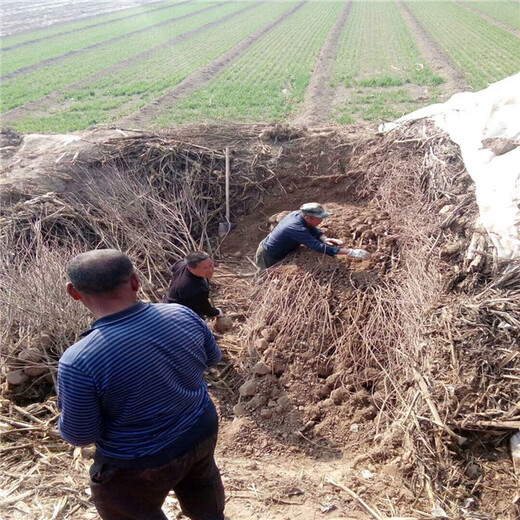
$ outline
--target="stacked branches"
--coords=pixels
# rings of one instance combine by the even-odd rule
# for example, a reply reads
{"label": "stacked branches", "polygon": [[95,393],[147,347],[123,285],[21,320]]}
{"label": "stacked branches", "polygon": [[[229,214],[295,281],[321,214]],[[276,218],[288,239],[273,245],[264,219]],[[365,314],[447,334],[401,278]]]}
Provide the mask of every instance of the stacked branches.
{"label": "stacked branches", "polygon": [[[390,285],[382,288],[383,301],[393,297],[401,332],[396,336],[385,366],[393,376],[386,379],[399,395],[389,419],[394,423],[390,431],[399,429],[404,446],[414,454],[415,463],[421,470],[413,476],[416,492],[427,488],[433,506],[440,505],[454,514],[459,514],[466,498],[494,493],[489,482],[482,478],[488,459],[484,456],[475,464],[478,452],[485,445],[490,453],[505,439],[509,428],[518,428],[518,413],[520,364],[518,357],[520,307],[518,303],[520,277],[518,267],[511,264],[507,273],[495,256],[491,242],[480,224],[473,186],[455,146],[434,128],[419,122],[384,137],[379,150],[360,158],[357,167],[367,172],[367,190],[390,216],[399,239],[399,268],[390,274]],[[501,513],[513,515],[514,477],[503,479],[503,490],[509,498]]]}
{"label": "stacked branches", "polygon": [[[244,339],[249,348],[242,368],[255,377],[258,362],[265,363],[300,411],[304,410],[295,429],[315,442],[322,442],[321,433],[340,443],[348,442],[352,416],[344,416],[341,428],[331,418],[345,408],[333,409],[331,405],[346,402],[370,418],[371,407],[376,409],[372,434],[377,441],[367,455],[376,465],[394,460],[399,445],[399,463],[416,497],[429,496],[432,511],[436,506],[459,516],[467,498],[493,496],[493,475],[503,472],[501,487],[505,498],[500,513],[513,515],[514,480],[508,453],[497,449],[511,430],[519,427],[520,376],[519,341],[519,266],[511,263],[507,269],[495,257],[492,244],[479,222],[473,184],[465,169],[458,148],[436,128],[421,121],[353,148],[345,181],[363,178],[356,186],[358,197],[389,217],[388,225],[397,242],[384,253],[385,261],[372,283],[356,284],[351,272],[326,259],[306,261],[299,253],[268,272],[251,307],[251,315],[244,328]],[[245,404],[252,416],[264,417],[261,400],[255,397]]]}
{"label": "stacked branches", "polygon": [[[77,334],[88,327],[89,320],[85,312],[70,302],[64,291],[66,263],[76,254],[92,248],[115,248],[125,251],[132,259],[141,276],[144,300],[159,301],[168,283],[171,263],[192,251],[201,249],[217,254],[217,230],[219,221],[225,220],[225,151],[148,135],[110,140],[95,157],[76,162],[70,173],[77,179],[78,190],[74,193],[49,193],[2,208],[0,267],[4,282],[0,290],[2,337],[2,357],[6,361],[7,379],[12,396],[22,402],[32,402],[52,390],[58,360],[65,348],[77,339]],[[231,215],[243,213],[258,203],[264,183],[270,183],[271,171],[263,154],[254,165],[231,160]]]}

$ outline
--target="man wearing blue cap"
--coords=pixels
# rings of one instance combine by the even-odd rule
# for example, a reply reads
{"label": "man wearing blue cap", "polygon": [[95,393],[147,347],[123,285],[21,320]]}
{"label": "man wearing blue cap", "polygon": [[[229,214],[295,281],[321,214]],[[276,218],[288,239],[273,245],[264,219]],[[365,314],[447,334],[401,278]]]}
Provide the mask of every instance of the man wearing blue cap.
{"label": "man wearing blue cap", "polygon": [[293,211],[283,219],[276,227],[260,244],[256,253],[256,263],[261,270],[268,268],[284,258],[287,254],[303,245],[314,251],[331,256],[342,255],[347,255],[354,258],[365,259],[370,257],[369,252],[359,249],[341,248],[342,240],[329,238],[316,226],[331,215],[320,204],[312,202],[303,204],[298,211]]}

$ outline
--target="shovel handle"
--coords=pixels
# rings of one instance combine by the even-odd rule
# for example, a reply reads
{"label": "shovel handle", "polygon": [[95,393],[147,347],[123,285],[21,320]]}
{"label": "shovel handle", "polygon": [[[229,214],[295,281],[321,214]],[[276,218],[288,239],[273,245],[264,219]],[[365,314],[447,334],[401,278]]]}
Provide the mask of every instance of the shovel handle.
{"label": "shovel handle", "polygon": [[230,166],[229,147],[226,147],[225,152],[225,194],[226,202],[225,200],[226,206],[225,210],[226,212],[226,220],[229,225],[230,222],[230,203],[229,199],[230,195],[229,193],[230,175]]}

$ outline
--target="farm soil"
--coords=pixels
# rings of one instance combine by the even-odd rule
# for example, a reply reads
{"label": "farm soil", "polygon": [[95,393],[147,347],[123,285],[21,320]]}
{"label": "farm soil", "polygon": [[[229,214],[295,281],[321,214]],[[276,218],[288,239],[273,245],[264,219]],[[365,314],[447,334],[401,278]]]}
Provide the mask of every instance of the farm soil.
{"label": "farm soil", "polygon": [[520,38],[520,30],[516,29],[515,28],[500,21],[484,13],[467,2],[460,2],[456,2],[461,5],[470,11],[479,16],[483,18],[490,23],[507,31],[514,35],[518,38]]}
{"label": "farm soil", "polygon": [[[394,252],[393,226],[387,214],[359,194],[360,177],[348,173],[349,154],[356,153],[356,139],[367,145],[368,128],[350,132],[326,128],[303,132],[297,143],[285,142],[279,152],[282,157],[275,184],[264,193],[254,211],[237,219],[237,228],[223,240],[214,281],[216,301],[234,318],[234,328],[218,338],[225,355],[223,363],[209,375],[209,387],[221,415],[221,429],[217,457],[228,493],[227,514],[230,520],[293,520],[297,519],[364,520],[375,517],[367,512],[359,498],[389,516],[428,517],[432,505],[426,497],[416,495],[407,484],[415,471],[400,443],[399,429],[378,430],[377,413],[384,395],[378,387],[378,372],[368,368],[351,380],[337,378],[336,370],[348,367],[332,366],[314,350],[284,344],[284,338],[267,322],[256,331],[265,341],[260,361],[280,368],[264,371],[256,365],[258,352],[252,352],[245,341],[251,329],[248,320],[263,289],[275,282],[317,271],[317,281],[334,280],[334,298],[348,298],[357,290],[377,283]],[[322,225],[328,235],[343,238],[348,246],[363,247],[374,253],[369,261],[323,257],[302,248],[273,270],[268,281],[254,281],[251,260],[258,244],[281,214],[313,199],[323,203],[334,215]],[[72,189],[74,182],[55,160],[73,162],[78,153],[93,153],[92,141],[100,143],[119,134],[102,130],[66,136],[35,136],[22,142],[14,133],[3,134],[4,143],[12,147],[5,158],[9,178],[25,195]],[[70,494],[83,520],[97,518],[88,498],[86,475],[92,450],[76,450],[55,439],[47,442],[44,456],[40,445],[32,447],[38,468],[26,482],[38,481],[42,491],[38,498],[29,496],[11,504],[4,518],[11,520],[36,520],[42,511],[55,511],[59,505],[67,513],[63,496]],[[256,155],[261,127],[244,126],[220,131],[203,127],[186,129],[182,137],[190,136],[209,146],[233,144]],[[490,456],[494,466],[484,475],[487,490],[511,486],[510,461],[506,451],[489,452],[482,446],[482,455]],[[492,492],[485,492],[479,505],[486,511],[506,510],[509,497],[499,498]],[[175,498],[169,496],[165,509],[171,518],[180,518]],[[238,391],[245,381],[254,381],[255,395],[241,395]],[[5,399],[1,401],[4,412],[11,406]],[[355,489],[357,498],[348,492]]]}
{"label": "farm soil", "polygon": [[185,98],[194,91],[203,87],[207,84],[231,63],[245,52],[264,35],[282,22],[303,6],[303,1],[290,9],[279,17],[251,35],[216,59],[187,77],[174,88],[161,97],[132,114],[120,120],[118,124],[123,127],[142,128],[147,128],[151,127],[150,121],[155,117],[163,113],[181,99]]}
{"label": "farm soil", "polygon": [[432,70],[445,79],[442,91],[441,102],[446,100],[454,94],[460,92],[471,90],[463,74],[455,66],[452,62],[413,14],[407,5],[403,2],[399,2],[399,6],[402,14],[419,48],[427,63],[431,66]]}
{"label": "farm soil", "polygon": [[330,84],[330,80],[341,36],[352,6],[352,0],[348,0],[337,20],[332,27],[323,45],[320,53],[314,67],[309,85],[306,90],[303,108],[303,112],[300,116],[296,117],[293,123],[297,125],[305,125],[314,126],[327,124],[330,120],[330,115],[332,107],[333,95],[333,88]]}
{"label": "farm soil", "polygon": [[[295,519],[366,520],[370,518],[361,505],[340,487],[347,485],[368,493],[365,499],[385,495],[388,501],[412,501],[413,497],[404,484],[400,470],[392,465],[378,465],[377,458],[354,457],[365,452],[368,435],[363,426],[372,414],[332,404],[321,427],[320,441],[309,439],[303,430],[311,409],[315,409],[316,402],[295,401],[286,405],[271,421],[263,420],[256,411],[237,414],[234,408],[238,401],[236,390],[223,381],[219,371],[226,374],[226,380],[240,385],[244,375],[228,361],[240,344],[241,321],[246,319],[252,289],[251,278],[234,278],[253,269],[247,257],[252,257],[258,241],[266,234],[268,215],[300,206],[302,200],[319,198],[336,214],[327,224],[331,234],[347,233],[349,222],[358,209],[338,202],[349,198],[346,188],[332,175],[324,180],[312,179],[318,172],[309,167],[304,178],[292,165],[290,145],[286,169],[280,173],[280,187],[290,196],[283,201],[279,196],[268,196],[255,213],[240,220],[237,228],[222,244],[222,259],[215,274],[216,297],[235,318],[235,328],[219,337],[227,365],[210,375],[210,391],[217,404],[221,418],[221,429],[217,457],[228,495],[226,513],[229,520],[291,520]],[[40,135],[25,137],[23,144],[19,135],[9,132],[2,134],[2,145],[10,147],[3,159],[10,159],[9,180],[22,194],[70,190],[72,179],[56,172],[56,158],[67,162],[90,148],[93,141],[100,144],[115,133],[105,131],[70,136]],[[57,447],[60,453],[53,455],[52,476],[48,474],[40,483],[43,493],[38,499],[40,509],[49,510],[59,502],[65,487],[82,505],[81,519],[98,518],[89,502],[86,476],[92,452],[88,449],[77,450],[54,440],[53,453]],[[35,504],[29,499],[22,499],[7,510],[5,519],[14,520],[39,518]],[[301,398],[314,388],[306,386],[305,367],[296,364],[287,382]],[[342,154],[338,149],[321,162],[333,174],[341,171]],[[273,379],[267,376],[259,399],[266,395],[279,399],[284,394]],[[166,501],[165,510],[170,518],[181,518],[176,500],[173,496]],[[318,149],[333,136],[331,130],[322,133],[317,142],[309,144],[308,152]],[[299,265],[311,267],[317,259],[303,252],[296,256]],[[357,420],[356,432],[351,432],[347,426]],[[369,265],[365,262],[355,266],[362,270]],[[289,274],[292,268],[288,265],[281,269]],[[51,168],[55,171],[53,175],[46,174]],[[3,407],[11,406],[4,400]]]}

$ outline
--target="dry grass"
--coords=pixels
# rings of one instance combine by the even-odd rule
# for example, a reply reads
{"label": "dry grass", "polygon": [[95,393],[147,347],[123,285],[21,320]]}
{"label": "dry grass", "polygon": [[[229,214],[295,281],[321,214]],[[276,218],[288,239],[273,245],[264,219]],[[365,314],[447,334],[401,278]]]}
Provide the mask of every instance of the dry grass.
{"label": "dry grass", "polygon": [[[389,261],[381,278],[360,288],[327,262],[311,267],[297,263],[270,270],[262,284],[243,295],[256,293],[237,345],[246,344],[249,354],[236,362],[245,373],[261,356],[274,363],[281,348],[293,360],[314,358],[315,372],[310,375],[317,382],[335,373],[339,382],[354,391],[361,386],[377,389],[379,414],[373,423],[373,441],[381,452],[397,438],[404,464],[414,469],[406,475],[416,497],[428,497],[432,509],[438,504],[456,518],[466,497],[494,495],[489,479],[499,466],[476,454],[501,447],[510,430],[519,428],[520,376],[519,333],[520,317],[520,266],[511,265],[505,273],[484,234],[472,256],[467,252],[475,236],[481,233],[476,222],[477,210],[471,186],[455,146],[423,123],[378,139],[364,142],[352,154],[348,179],[357,179],[359,196],[388,214],[397,243],[387,254]],[[23,386],[19,399],[32,400],[42,378],[49,389],[59,356],[88,322],[86,314],[66,299],[63,289],[65,262],[77,252],[93,247],[117,247],[129,252],[144,280],[144,296],[154,301],[160,297],[171,261],[193,249],[217,250],[216,227],[223,218],[224,153],[197,145],[183,146],[174,139],[143,135],[137,138],[110,142],[97,161],[84,165],[82,189],[73,198],[49,194],[4,210],[0,267],[4,283],[0,293],[2,309],[2,355],[12,369],[44,364],[49,370]],[[11,472],[5,506],[35,494],[23,485],[23,473],[36,466],[27,479],[52,498],[55,516],[71,517],[84,510],[86,495],[67,505],[54,492],[53,481],[40,477],[54,465],[83,473],[82,461],[54,437],[57,412],[52,401],[24,408],[3,399],[2,425],[8,444],[2,454]],[[232,199],[236,216],[253,209],[272,177],[272,157],[252,154],[247,163],[233,162]],[[512,469],[502,465],[503,498],[496,518],[514,518]],[[271,351],[258,351],[259,332],[271,328],[276,337]],[[468,478],[467,468],[475,462],[485,470],[483,478]],[[28,345],[40,355],[39,361],[19,359]]]}
{"label": "dry grass", "polygon": [[[77,193],[49,193],[2,208],[0,260],[1,349],[4,377],[0,422],[3,446],[0,450],[4,471],[0,504],[8,515],[24,515],[28,518],[96,518],[84,487],[89,458],[60,440],[56,427],[58,412],[53,395],[58,360],[66,347],[74,343],[80,333],[88,328],[91,319],[86,310],[72,301],[65,293],[65,266],[73,256],[88,249],[113,247],[126,251],[134,262],[143,282],[143,298],[156,302],[167,286],[170,263],[191,251],[199,249],[215,252],[218,245],[215,231],[224,213],[224,155],[222,151],[146,136],[137,139],[113,141],[73,172],[79,180]],[[231,210],[240,212],[258,200],[258,193],[269,180],[270,170],[259,158],[256,164],[238,164],[232,160]],[[20,376],[18,384],[6,383],[5,375],[15,372]]]}
{"label": "dry grass", "polygon": [[[255,361],[263,354],[256,351],[255,341],[263,327],[274,327],[284,340],[276,343],[276,350],[287,349],[298,359],[310,348],[316,356],[323,354],[342,374],[340,378],[348,388],[353,372],[359,385],[366,380],[366,367],[377,369],[379,376],[369,376],[381,397],[374,433],[383,447],[397,430],[401,445],[415,469],[409,482],[417,496],[430,496],[431,509],[438,505],[454,516],[460,514],[464,497],[477,496],[488,499],[494,492],[490,479],[468,477],[467,468],[478,460],[477,468],[487,466],[486,458],[481,460],[473,448],[486,446],[492,452],[508,437],[508,432],[519,427],[520,376],[519,341],[519,265],[511,264],[507,273],[494,257],[491,243],[478,227],[474,190],[455,146],[430,128],[417,124],[372,143],[366,153],[354,156],[348,176],[365,176],[359,192],[361,199],[369,199],[389,215],[393,231],[398,237],[398,248],[393,253],[392,269],[374,286],[350,291],[343,286],[341,312],[329,305],[337,299],[338,278],[319,265],[313,270],[276,267],[267,277],[253,306],[245,337]],[[511,519],[518,511],[512,502],[515,482],[511,466],[503,494],[509,499],[488,513]],[[477,233],[480,237],[478,251],[471,250]]]}
{"label": "dry grass", "polygon": [[[46,394],[52,386],[58,360],[66,347],[74,342],[80,332],[88,327],[89,319],[86,312],[67,298],[64,289],[66,279],[64,269],[69,260],[78,253],[92,248],[115,248],[125,251],[134,262],[142,280],[142,298],[159,302],[168,283],[171,263],[192,251],[202,249],[214,254],[218,246],[216,229],[224,214],[224,178],[225,156],[222,151],[151,136],[111,141],[93,158],[76,167],[74,174],[79,180],[76,193],[47,193],[2,209],[0,266],[3,282],[0,294],[2,335],[2,353],[7,371],[22,371],[23,384],[14,385],[14,395],[23,401],[31,401]],[[256,200],[255,196],[269,177],[269,169],[260,162],[256,166],[238,167],[232,160],[231,206],[234,211],[242,211]],[[37,371],[34,366],[46,365],[48,369],[37,376],[26,377],[28,373]]]}

